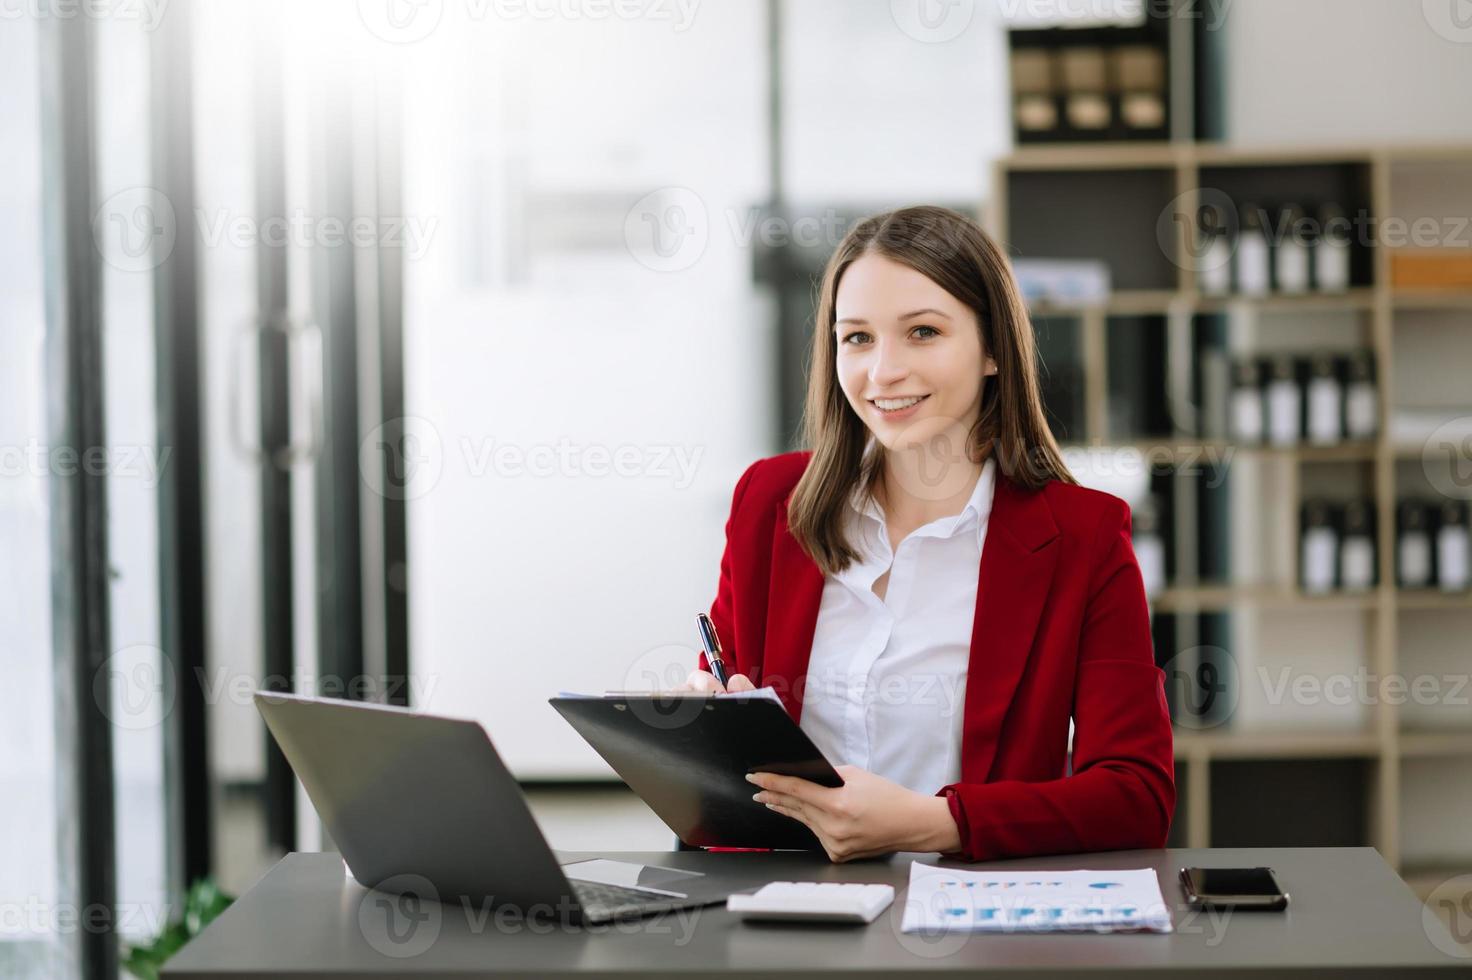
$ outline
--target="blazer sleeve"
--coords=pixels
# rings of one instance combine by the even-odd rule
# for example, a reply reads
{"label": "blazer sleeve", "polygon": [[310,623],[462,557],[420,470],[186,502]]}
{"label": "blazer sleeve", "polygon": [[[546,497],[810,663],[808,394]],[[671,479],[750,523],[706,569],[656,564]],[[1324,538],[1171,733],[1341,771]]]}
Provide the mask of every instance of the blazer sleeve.
{"label": "blazer sleeve", "polygon": [[[754,474],[761,461],[757,461],[747,468],[736,484],[733,494],[731,511],[725,529],[726,541],[720,565],[717,593],[709,611],[709,615],[720,639],[728,674],[748,671],[740,657],[741,639],[736,633],[732,563],[732,533],[738,511]],[[699,670],[709,671],[710,667],[705,653],[701,651],[698,657]]]}
{"label": "blazer sleeve", "polygon": [[1144,587],[1131,542],[1129,508],[1117,499],[1107,512],[1094,542],[1095,559],[1081,631],[1072,702],[1074,733],[1071,776],[1039,782],[1012,780],[983,783],[958,783],[942,788],[960,833],[961,847],[955,856],[974,861],[1016,856],[1164,847],[1175,805],[1172,729],[1159,666],[1155,666]]}

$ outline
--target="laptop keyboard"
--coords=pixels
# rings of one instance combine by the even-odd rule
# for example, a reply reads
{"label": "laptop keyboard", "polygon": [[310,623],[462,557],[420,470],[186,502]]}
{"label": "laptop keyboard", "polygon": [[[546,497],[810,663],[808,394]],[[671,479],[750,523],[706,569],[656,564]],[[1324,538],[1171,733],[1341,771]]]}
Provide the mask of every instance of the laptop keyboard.
{"label": "laptop keyboard", "polygon": [[647,892],[621,886],[575,879],[569,879],[577,899],[587,912],[599,918],[614,918],[672,908],[676,900],[671,897],[651,895]]}

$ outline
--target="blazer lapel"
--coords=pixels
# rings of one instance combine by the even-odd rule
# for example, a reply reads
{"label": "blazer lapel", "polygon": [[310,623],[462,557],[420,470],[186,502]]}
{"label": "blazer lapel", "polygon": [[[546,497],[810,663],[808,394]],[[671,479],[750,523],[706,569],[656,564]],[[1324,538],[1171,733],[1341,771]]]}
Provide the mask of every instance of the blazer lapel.
{"label": "blazer lapel", "polygon": [[799,721],[802,704],[799,696],[804,686],[824,583],[823,573],[787,529],[787,501],[785,497],[777,503],[773,533],[767,621],[763,655],[763,678],[752,678],[757,684],[772,683],[792,718]]}
{"label": "blazer lapel", "polygon": [[1002,724],[1022,675],[1054,574],[1058,551],[1058,529],[1042,493],[1024,490],[999,474],[979,568],[977,604],[973,626],[964,708],[961,777],[964,782],[986,783],[990,773]]}
{"label": "blazer lapel", "polygon": [[[1058,529],[1042,493],[1023,490],[999,474],[978,574],[978,596],[973,625],[963,718],[962,780],[985,783],[994,757],[1001,726],[1025,667],[1056,565]],[[809,662],[824,583],[822,571],[787,530],[787,498],[775,504],[766,628],[760,676],[751,676],[756,684],[772,683],[792,718],[800,721],[802,688]]]}

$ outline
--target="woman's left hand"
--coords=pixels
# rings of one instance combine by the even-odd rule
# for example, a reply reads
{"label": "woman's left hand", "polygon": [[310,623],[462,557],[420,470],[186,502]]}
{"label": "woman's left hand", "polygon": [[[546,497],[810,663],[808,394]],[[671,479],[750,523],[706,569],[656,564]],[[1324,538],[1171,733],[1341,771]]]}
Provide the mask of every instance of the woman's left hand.
{"label": "woman's left hand", "polygon": [[937,851],[945,853],[960,849],[959,835],[945,798],[920,794],[873,773],[848,764],[835,767],[845,784],[840,787],[826,787],[802,778],[764,772],[748,774],[746,778],[762,789],[752,797],[775,811],[801,821],[814,832],[832,861],[841,862],[897,851]]}

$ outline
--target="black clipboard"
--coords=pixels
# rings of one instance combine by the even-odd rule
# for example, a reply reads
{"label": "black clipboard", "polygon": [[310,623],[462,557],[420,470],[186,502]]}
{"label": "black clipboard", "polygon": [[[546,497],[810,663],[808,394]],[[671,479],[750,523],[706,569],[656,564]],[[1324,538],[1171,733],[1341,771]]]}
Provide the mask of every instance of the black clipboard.
{"label": "black clipboard", "polygon": [[558,696],[548,701],[686,845],[811,850],[823,850],[818,838],[800,821],[771,810],[751,798],[760,788],[745,780],[745,773],[763,771],[796,776],[830,787],[842,786],[842,778],[773,695],[754,692],[740,695],[676,694],[610,694],[602,696]]}

